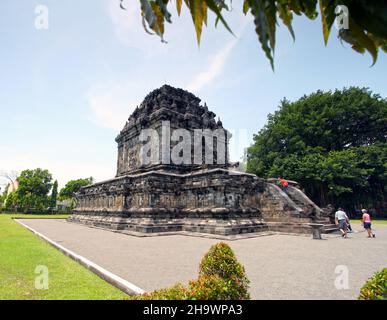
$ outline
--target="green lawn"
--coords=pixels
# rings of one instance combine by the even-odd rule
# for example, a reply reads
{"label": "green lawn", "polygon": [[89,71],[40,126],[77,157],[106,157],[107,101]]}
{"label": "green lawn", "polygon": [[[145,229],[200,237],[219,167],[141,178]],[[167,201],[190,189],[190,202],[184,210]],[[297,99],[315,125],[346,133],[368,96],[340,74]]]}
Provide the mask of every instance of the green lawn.
{"label": "green lawn", "polygon": [[17,213],[13,214],[3,213],[5,214],[0,214],[0,217],[19,218],[24,218],[41,219],[39,218],[48,219],[65,219],[69,217],[69,214],[60,214],[56,215],[42,214],[19,214]]}
{"label": "green lawn", "polygon": [[[63,299],[92,299],[96,300],[101,299],[122,299],[129,296],[109,284],[88,270],[64,255],[54,248],[14,221],[13,222],[12,217],[24,218],[65,218],[65,215],[51,216],[41,215],[0,214],[0,300],[9,299],[48,299],[52,300]],[[35,278],[40,275],[35,273],[35,268],[39,265],[47,266],[49,274],[49,289],[45,290],[41,290],[35,289]]]}
{"label": "green lawn", "polygon": [[[375,225],[387,225],[387,220],[372,220],[372,224]],[[360,224],[363,223],[359,220],[351,220],[351,224]]]}

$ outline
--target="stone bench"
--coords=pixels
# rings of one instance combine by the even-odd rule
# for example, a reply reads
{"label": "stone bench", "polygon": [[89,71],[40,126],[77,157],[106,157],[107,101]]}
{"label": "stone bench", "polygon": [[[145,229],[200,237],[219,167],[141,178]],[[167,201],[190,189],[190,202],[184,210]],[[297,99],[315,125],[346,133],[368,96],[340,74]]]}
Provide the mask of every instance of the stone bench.
{"label": "stone bench", "polygon": [[322,239],[322,236],[321,236],[324,225],[325,224],[311,223],[309,225],[312,229],[313,240],[314,239]]}

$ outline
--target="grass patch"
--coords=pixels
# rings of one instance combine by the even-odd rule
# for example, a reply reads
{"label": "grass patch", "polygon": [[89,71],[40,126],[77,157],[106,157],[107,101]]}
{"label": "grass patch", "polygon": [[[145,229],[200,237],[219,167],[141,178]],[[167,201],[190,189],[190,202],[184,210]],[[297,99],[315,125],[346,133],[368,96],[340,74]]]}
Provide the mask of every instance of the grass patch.
{"label": "grass patch", "polygon": [[[122,299],[129,296],[106,282],[74,261],[67,257],[20,225],[11,219],[14,218],[51,218],[68,217],[65,215],[40,215],[0,214],[0,300],[8,299],[13,300],[89,300]],[[35,268],[40,265],[47,266],[49,274],[49,289],[45,290],[39,290],[35,288],[35,278],[40,275],[35,273]]]}
{"label": "grass patch", "polygon": [[[387,220],[372,220],[372,225],[387,225]],[[360,224],[363,222],[360,220],[350,220],[351,224]]]}
{"label": "grass patch", "polygon": [[29,219],[66,219],[71,215],[69,214],[59,214],[55,215],[51,214],[29,214],[9,213],[2,213],[1,215],[0,213],[0,217],[4,217],[24,219],[24,218]]}

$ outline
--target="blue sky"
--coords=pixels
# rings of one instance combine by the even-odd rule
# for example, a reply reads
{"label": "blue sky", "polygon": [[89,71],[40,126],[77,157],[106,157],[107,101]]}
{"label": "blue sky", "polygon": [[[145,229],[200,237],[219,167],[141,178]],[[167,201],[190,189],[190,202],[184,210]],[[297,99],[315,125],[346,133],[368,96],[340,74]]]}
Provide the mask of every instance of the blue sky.
{"label": "blue sky", "polygon": [[[10,1],[3,1],[0,17],[0,37],[2,44],[0,57],[0,170],[22,170],[28,168],[42,167],[50,170],[62,186],[67,180],[91,176],[103,181],[114,176],[116,167],[116,144],[114,139],[133,110],[151,90],[166,83],[189,90],[201,98],[221,119],[225,127],[234,130],[239,143],[232,151],[232,160],[238,160],[256,132],[264,125],[268,114],[274,112],[283,96],[293,100],[319,89],[327,90],[355,85],[368,87],[376,93],[387,96],[387,61],[385,53],[380,53],[377,64],[371,68],[371,56],[359,55],[336,39],[337,30],[333,29],[327,48],[323,43],[320,20],[311,21],[296,17],[294,24],[296,39],[294,44],[286,28],[278,28],[274,74],[260,47],[250,17],[246,18],[241,14],[242,0],[233,1],[234,10],[226,15],[237,37],[233,37],[220,24],[215,29],[212,23],[204,30],[200,49],[197,45],[193,26],[186,9],[181,18],[177,17],[175,9],[171,8],[174,24],[166,26],[166,44],[161,43],[157,37],[146,34],[142,28],[137,1],[126,1],[127,12],[120,9],[118,0],[68,0]],[[35,29],[35,7],[40,4],[49,8],[49,30]]]}

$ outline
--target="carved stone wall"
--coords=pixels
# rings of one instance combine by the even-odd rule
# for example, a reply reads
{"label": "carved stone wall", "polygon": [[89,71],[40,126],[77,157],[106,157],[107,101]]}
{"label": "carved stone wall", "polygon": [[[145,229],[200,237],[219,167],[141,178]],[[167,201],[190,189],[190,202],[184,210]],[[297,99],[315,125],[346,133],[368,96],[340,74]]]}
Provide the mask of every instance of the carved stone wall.
{"label": "carved stone wall", "polygon": [[[150,93],[133,113],[116,139],[118,146],[117,173],[116,178],[82,188],[77,195],[77,206],[68,221],[134,234],[170,232],[197,232],[226,236],[257,232],[265,230],[296,232],[306,232],[310,230],[308,223],[314,221],[321,221],[319,208],[302,193],[294,192],[294,197],[283,193],[278,187],[254,175],[234,171],[229,163],[228,150],[230,135],[219,120],[215,122],[215,114],[200,104],[200,99],[188,92],[168,86],[164,86]],[[165,163],[164,156],[169,155],[179,141],[175,140],[165,145],[164,139],[170,140],[172,130],[182,128],[190,132],[191,150],[191,161],[187,163]],[[163,161],[144,164],[141,159],[144,142],[139,138],[144,129],[153,129],[161,139],[157,141],[155,151]],[[199,143],[205,152],[212,142],[214,146],[212,163],[208,163],[205,158],[194,159],[194,149]],[[194,131],[198,129],[215,131],[225,133],[215,138],[211,135],[212,140],[206,140],[206,136],[195,139]]]}
{"label": "carved stone wall", "polygon": [[[220,120],[215,121],[215,114],[207,109],[209,107],[200,105],[200,99],[186,91],[165,85],[159,89],[153,90],[135,110],[116,139],[118,146],[117,176],[152,170],[156,168],[166,170],[178,172],[187,171],[198,170],[204,167],[194,162],[194,153],[195,139],[194,130],[209,130],[213,132],[219,132],[219,136],[214,142],[216,151],[217,144],[224,145],[223,149],[225,154],[222,156],[225,160],[221,167],[227,167],[228,163],[228,143],[231,135],[228,131],[224,129]],[[188,164],[179,164],[177,168],[173,163],[163,165],[163,148],[168,148],[168,143],[170,151],[179,141],[171,141],[170,136],[175,129],[185,129],[190,133],[191,145],[191,162]],[[160,164],[144,165],[140,161],[141,156],[140,151],[145,142],[140,142],[140,132],[145,129],[152,129],[156,130],[160,139],[159,144]],[[213,137],[208,135],[204,132],[204,137],[209,138]],[[213,167],[219,167],[217,163],[213,163]],[[162,144],[164,138],[164,146]],[[201,164],[205,164],[203,160]],[[168,123],[168,125],[162,125]]]}
{"label": "carved stone wall", "polygon": [[[139,232],[187,231],[208,232],[221,235],[227,235],[258,231],[267,229],[263,222],[258,206],[256,195],[262,191],[263,181],[253,175],[232,173],[224,169],[201,170],[191,174],[177,174],[154,171],[122,177],[100,184],[96,184],[82,189],[78,195],[78,205],[69,221],[80,222],[97,226],[101,224],[112,229]],[[120,219],[107,222],[106,217],[115,217]]]}

